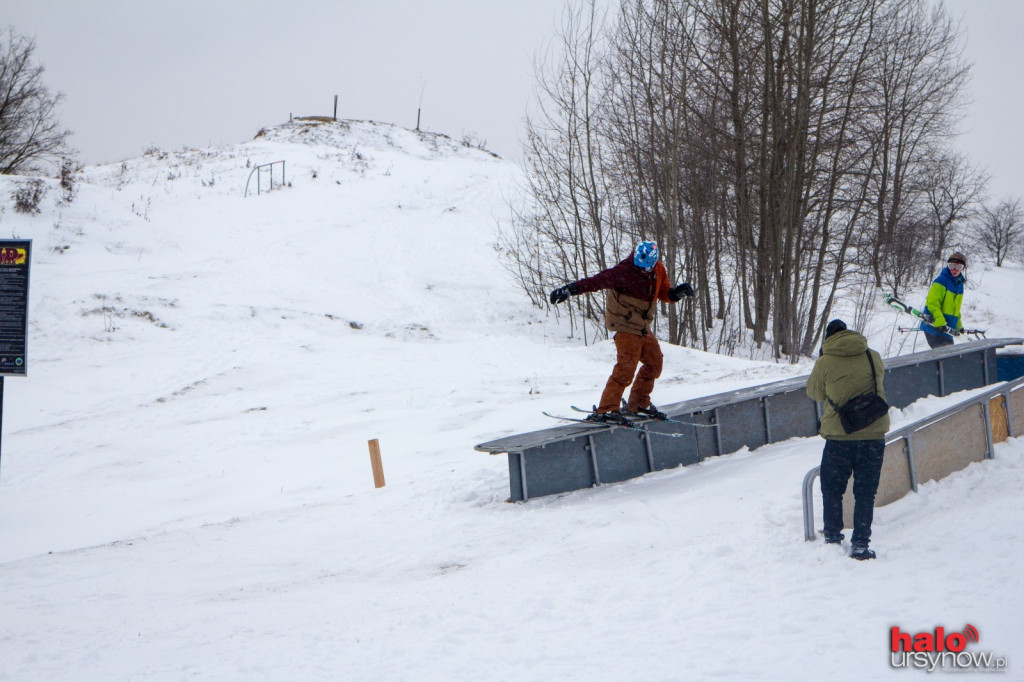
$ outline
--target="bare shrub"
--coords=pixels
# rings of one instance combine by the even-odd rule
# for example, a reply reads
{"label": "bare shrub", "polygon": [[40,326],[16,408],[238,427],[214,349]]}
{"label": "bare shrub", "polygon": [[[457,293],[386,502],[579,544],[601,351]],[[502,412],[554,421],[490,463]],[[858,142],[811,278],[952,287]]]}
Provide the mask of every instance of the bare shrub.
{"label": "bare shrub", "polygon": [[71,203],[77,194],[77,179],[82,167],[79,163],[68,157],[64,157],[61,163],[59,175],[61,194],[61,198],[67,203]]}
{"label": "bare shrub", "polygon": [[28,180],[17,185],[13,195],[16,211],[25,214],[37,214],[41,212],[40,203],[46,192],[46,186],[41,179],[37,179]]}

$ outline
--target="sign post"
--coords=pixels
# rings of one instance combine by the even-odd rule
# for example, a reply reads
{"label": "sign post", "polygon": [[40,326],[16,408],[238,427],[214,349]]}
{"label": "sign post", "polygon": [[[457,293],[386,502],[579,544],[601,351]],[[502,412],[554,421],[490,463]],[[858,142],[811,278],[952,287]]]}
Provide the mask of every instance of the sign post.
{"label": "sign post", "polygon": [[2,444],[3,390],[4,375],[25,376],[27,372],[27,339],[28,321],[29,275],[31,259],[31,240],[0,240],[0,444]]}

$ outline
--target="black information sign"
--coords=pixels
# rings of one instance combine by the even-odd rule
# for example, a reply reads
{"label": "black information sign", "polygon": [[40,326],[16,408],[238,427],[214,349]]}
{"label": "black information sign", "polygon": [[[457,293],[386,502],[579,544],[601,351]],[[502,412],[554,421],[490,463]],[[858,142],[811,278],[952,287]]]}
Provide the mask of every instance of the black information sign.
{"label": "black information sign", "polygon": [[0,375],[25,375],[27,368],[26,364],[29,281],[29,273],[31,258],[31,240],[0,240]]}

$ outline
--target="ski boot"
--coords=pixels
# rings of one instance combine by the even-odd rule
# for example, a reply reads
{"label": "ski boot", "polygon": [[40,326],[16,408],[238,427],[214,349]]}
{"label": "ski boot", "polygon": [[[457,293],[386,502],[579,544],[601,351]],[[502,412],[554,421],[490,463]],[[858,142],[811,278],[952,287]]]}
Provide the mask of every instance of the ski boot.
{"label": "ski boot", "polygon": [[644,408],[639,408],[635,411],[629,409],[625,399],[622,402],[622,413],[629,418],[652,419],[664,421],[668,419],[667,415],[659,410],[652,404]]}
{"label": "ski boot", "polygon": [[631,422],[621,411],[612,411],[599,413],[596,408],[586,417],[586,421],[601,424],[624,425],[628,426]]}

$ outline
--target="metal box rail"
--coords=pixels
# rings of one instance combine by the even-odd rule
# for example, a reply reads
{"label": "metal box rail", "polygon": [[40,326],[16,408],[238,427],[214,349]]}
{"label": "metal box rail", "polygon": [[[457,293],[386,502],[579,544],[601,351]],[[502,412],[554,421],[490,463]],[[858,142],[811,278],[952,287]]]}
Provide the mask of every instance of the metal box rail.
{"label": "metal box rail", "polygon": [[[659,470],[693,464],[709,457],[816,434],[820,406],[805,395],[807,375],[659,407],[671,418],[689,423],[645,422],[641,430],[583,425],[566,425],[510,436],[477,445],[476,450],[493,454],[508,453],[510,501],[519,501],[626,480]],[[981,387],[997,381],[996,349],[1024,342],[1021,337],[977,341],[885,359],[886,391],[889,404],[901,408],[926,395],[944,396],[958,391]]]}

